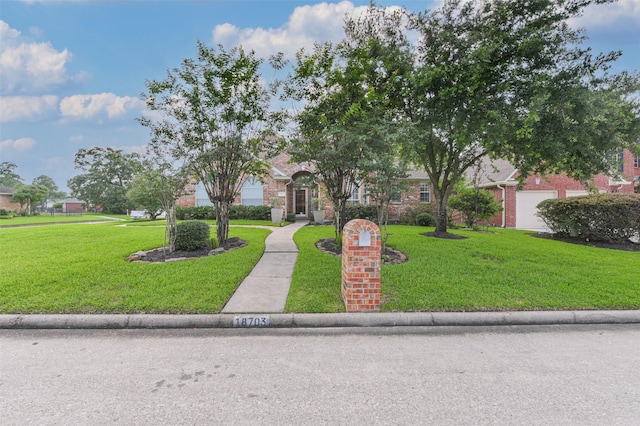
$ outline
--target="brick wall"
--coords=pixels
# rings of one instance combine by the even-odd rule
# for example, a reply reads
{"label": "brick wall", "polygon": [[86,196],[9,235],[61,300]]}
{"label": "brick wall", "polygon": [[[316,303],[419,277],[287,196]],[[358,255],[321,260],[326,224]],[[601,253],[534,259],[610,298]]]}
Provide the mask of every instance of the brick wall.
{"label": "brick wall", "polygon": [[0,208],[5,209],[9,211],[19,210],[20,208],[20,204],[18,203],[11,202],[11,199],[12,195],[10,195],[0,194]]}

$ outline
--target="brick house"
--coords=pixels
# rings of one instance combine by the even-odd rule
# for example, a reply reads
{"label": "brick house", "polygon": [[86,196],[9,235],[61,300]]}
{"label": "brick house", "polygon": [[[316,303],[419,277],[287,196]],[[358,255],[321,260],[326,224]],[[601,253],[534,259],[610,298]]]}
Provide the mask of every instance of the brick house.
{"label": "brick house", "polygon": [[14,189],[4,186],[0,186],[0,208],[10,211],[15,211],[20,209],[20,204],[10,201],[15,191]]}
{"label": "brick house", "polygon": [[[480,171],[468,170],[469,178],[480,187],[492,191],[497,200],[502,200],[503,211],[491,219],[490,223],[494,226],[519,229],[543,229],[546,225],[535,215],[537,203],[546,199],[582,195],[590,193],[581,183],[564,175],[531,176],[524,180],[522,187],[518,187],[518,170],[505,160],[497,160],[490,163],[481,164]],[[280,198],[283,202],[285,214],[294,213],[298,219],[308,219],[312,218],[311,199],[317,196],[319,186],[318,182],[311,186],[295,184],[300,178],[309,176],[315,171],[311,163],[291,163],[288,155],[284,153],[270,160],[272,167],[270,175],[264,179],[264,183],[250,177],[245,182],[234,204],[251,205],[272,205],[272,198]],[[408,189],[397,199],[391,201],[389,209],[389,217],[391,221],[399,220],[408,207],[414,207],[422,203],[433,204],[433,199],[430,181],[425,171],[410,171],[407,179]],[[601,192],[634,193],[634,182],[640,182],[640,158],[626,149],[619,157],[621,179],[617,180],[602,174],[593,178],[591,184]],[[177,206],[197,206],[212,205],[202,185],[193,182],[188,189],[190,194],[178,200]],[[370,204],[363,186],[355,189],[349,203]],[[325,218],[331,218],[333,213],[331,204],[326,199]],[[320,190],[320,198],[325,198]]]}
{"label": "brick house", "polygon": [[[500,227],[537,230],[546,228],[544,221],[535,215],[537,211],[536,207],[538,203],[546,199],[585,195],[589,193],[589,189],[580,182],[570,178],[564,174],[544,176],[536,175],[527,177],[519,188],[518,183],[519,172],[513,165],[503,160],[498,160],[491,163],[485,162],[478,173],[471,172],[469,176],[475,178],[476,186],[492,191],[496,200],[502,200],[503,211],[491,219],[491,224]],[[634,182],[640,181],[640,158],[626,149],[618,155],[619,166],[618,170],[620,177],[614,178],[601,174],[594,177],[590,182],[594,189],[602,193],[634,193]]]}
{"label": "brick house", "polygon": [[[265,178],[263,183],[252,177],[246,178],[241,191],[234,204],[251,205],[272,205],[272,198],[281,198],[284,208],[285,214],[295,213],[297,219],[310,219],[312,215],[312,199],[318,196],[326,202],[325,217],[329,218],[333,214],[331,205],[322,192],[318,193],[320,187],[318,181],[311,185],[301,183],[309,178],[314,172],[314,166],[309,163],[291,163],[289,154],[283,153],[269,160],[272,167],[270,175]],[[413,171],[408,175],[408,190],[402,193],[399,198],[390,203],[389,220],[398,220],[407,207],[432,202],[430,183],[426,173]],[[188,190],[191,194],[178,199],[177,206],[202,206],[211,205],[202,183],[191,183]],[[363,186],[354,189],[352,197],[347,202],[354,204],[360,203],[365,204],[370,203]]]}

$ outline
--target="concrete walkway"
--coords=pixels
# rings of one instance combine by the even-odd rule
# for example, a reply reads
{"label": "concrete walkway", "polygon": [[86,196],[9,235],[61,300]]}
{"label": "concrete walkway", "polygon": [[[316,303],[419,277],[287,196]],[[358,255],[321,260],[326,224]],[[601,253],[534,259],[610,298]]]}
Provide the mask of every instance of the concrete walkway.
{"label": "concrete walkway", "polygon": [[250,273],[240,285],[234,294],[224,307],[221,313],[280,313],[284,310],[290,287],[292,275],[297,259],[298,249],[293,240],[293,235],[297,230],[306,225],[309,221],[299,221],[281,228],[277,228],[265,239],[265,251],[262,257]]}

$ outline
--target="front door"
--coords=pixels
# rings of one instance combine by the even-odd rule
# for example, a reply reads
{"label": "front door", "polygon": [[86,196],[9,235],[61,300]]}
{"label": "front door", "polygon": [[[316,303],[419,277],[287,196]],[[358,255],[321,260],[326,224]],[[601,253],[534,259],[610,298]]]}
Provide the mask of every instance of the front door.
{"label": "front door", "polygon": [[295,191],[295,212],[297,216],[307,217],[307,189],[300,189]]}

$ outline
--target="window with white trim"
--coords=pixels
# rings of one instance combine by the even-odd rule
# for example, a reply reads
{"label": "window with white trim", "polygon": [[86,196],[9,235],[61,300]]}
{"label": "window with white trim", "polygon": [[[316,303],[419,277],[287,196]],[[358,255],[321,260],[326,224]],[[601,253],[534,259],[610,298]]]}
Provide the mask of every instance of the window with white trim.
{"label": "window with white trim", "polygon": [[634,155],[634,168],[640,168],[640,155],[636,155],[635,157]]}
{"label": "window with white trim", "polygon": [[242,205],[249,206],[259,206],[263,205],[263,184],[256,178],[252,176],[248,177],[243,184],[241,191],[241,195]]}
{"label": "window with white trim", "polygon": [[431,201],[430,190],[430,186],[428,182],[423,182],[421,183],[420,184],[420,202],[423,203],[430,203]]}
{"label": "window with white trim", "polygon": [[391,202],[396,203],[401,203],[402,201],[402,193],[403,192],[398,189],[398,185],[393,185],[392,188],[392,195],[390,199]]}
{"label": "window with white trim", "polygon": [[347,204],[360,204],[361,200],[360,199],[360,188],[358,184],[354,185],[354,186],[349,199],[347,199]]}
{"label": "window with white trim", "polygon": [[195,188],[196,206],[213,206],[213,204],[210,200],[207,193],[204,185],[202,182],[198,182]]}

